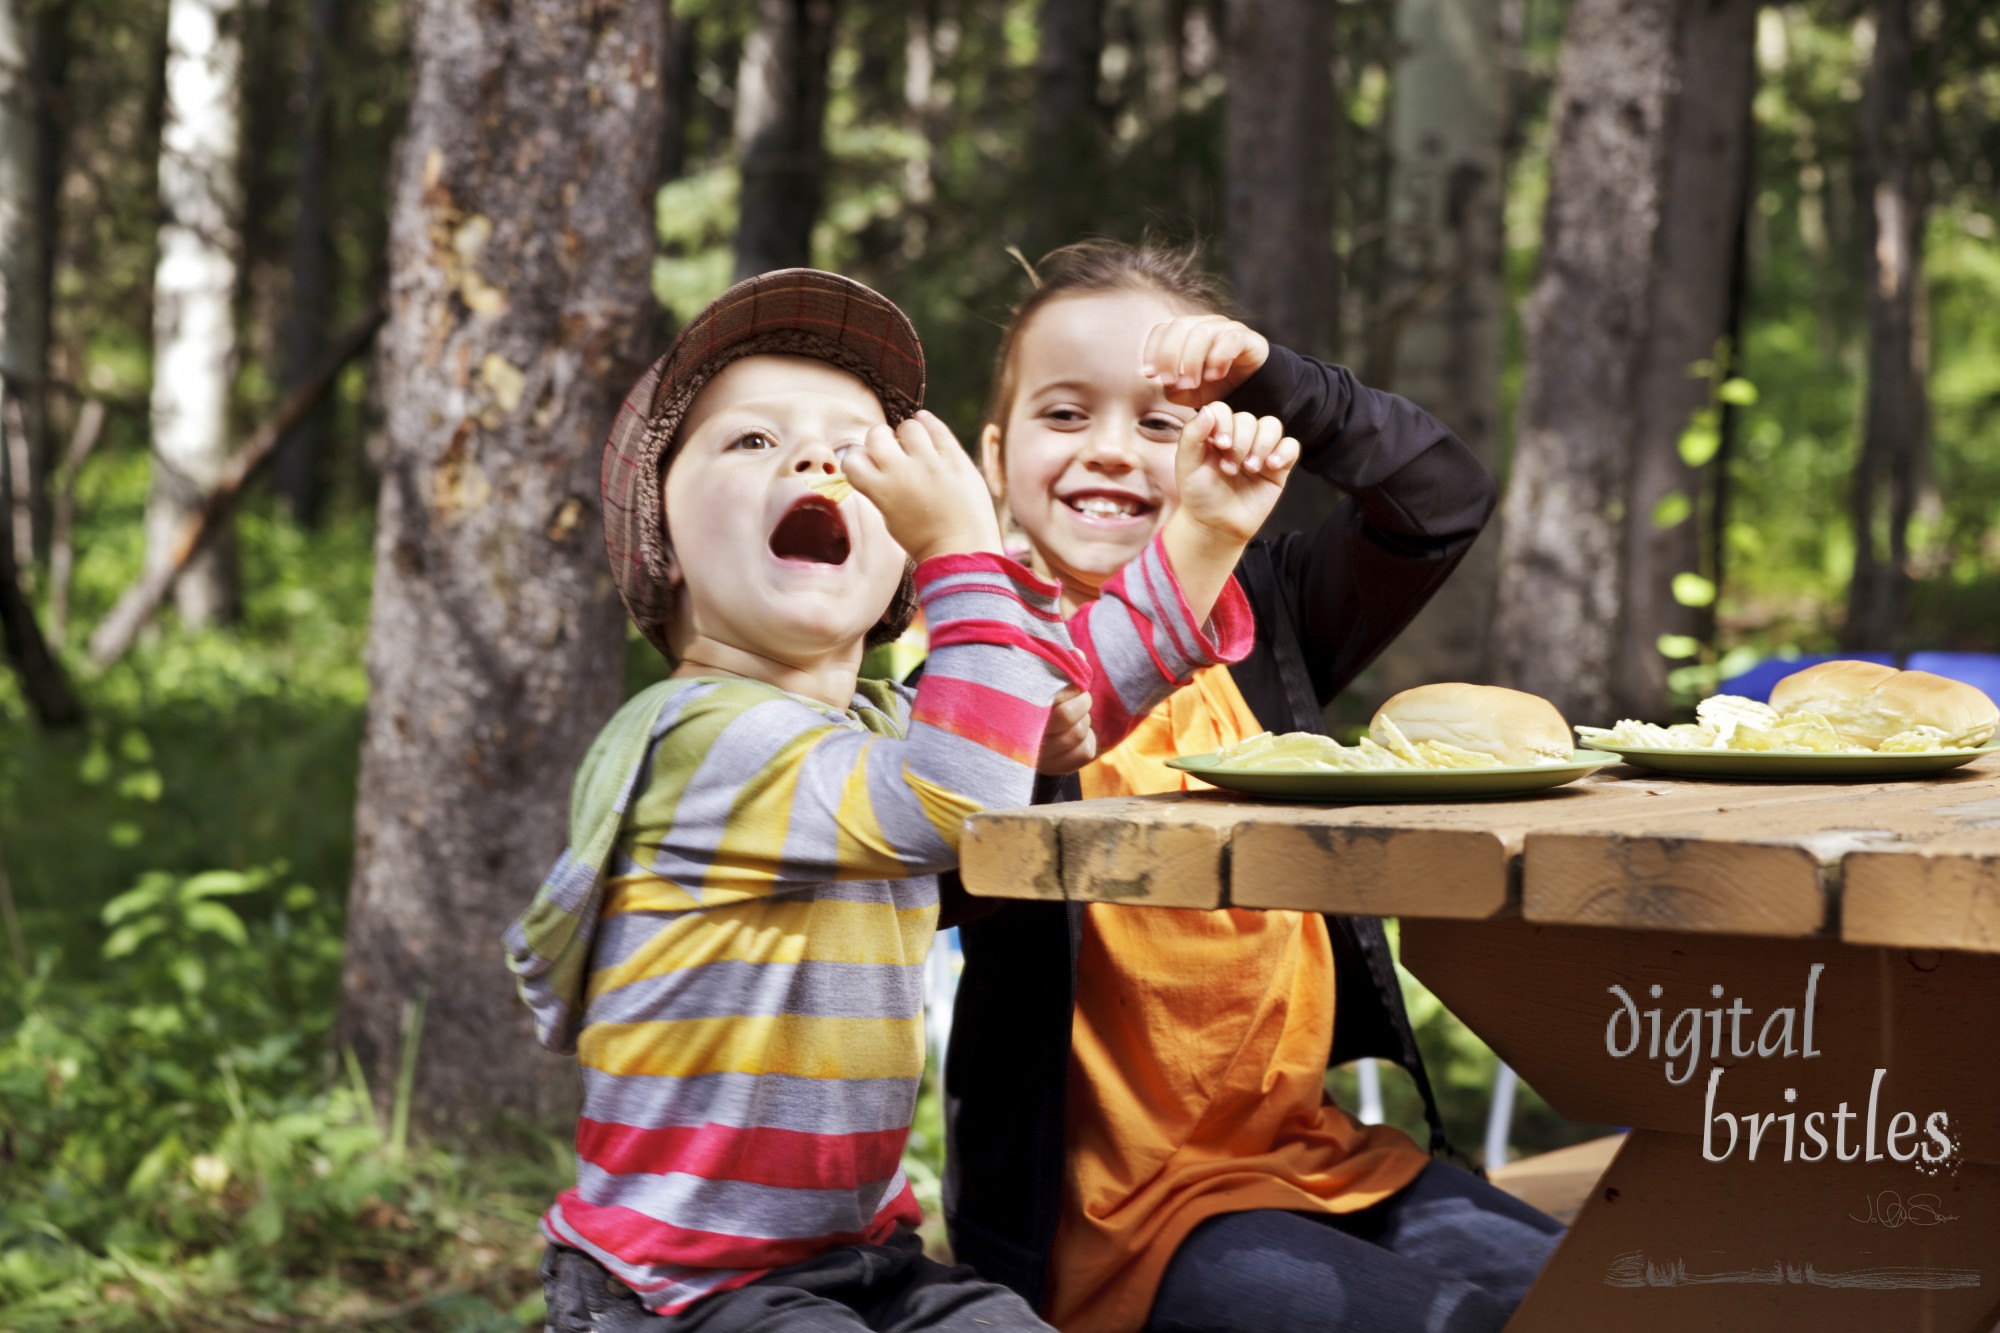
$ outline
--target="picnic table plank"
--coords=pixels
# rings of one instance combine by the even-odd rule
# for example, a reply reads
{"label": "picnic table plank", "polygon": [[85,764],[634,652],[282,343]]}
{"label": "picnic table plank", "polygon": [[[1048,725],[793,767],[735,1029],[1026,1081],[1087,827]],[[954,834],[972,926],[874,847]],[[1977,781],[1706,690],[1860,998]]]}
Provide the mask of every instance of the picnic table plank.
{"label": "picnic table plank", "polygon": [[1849,853],[1842,862],[1842,937],[1854,943],[2000,952],[2000,828],[1968,828],[1912,847]]}

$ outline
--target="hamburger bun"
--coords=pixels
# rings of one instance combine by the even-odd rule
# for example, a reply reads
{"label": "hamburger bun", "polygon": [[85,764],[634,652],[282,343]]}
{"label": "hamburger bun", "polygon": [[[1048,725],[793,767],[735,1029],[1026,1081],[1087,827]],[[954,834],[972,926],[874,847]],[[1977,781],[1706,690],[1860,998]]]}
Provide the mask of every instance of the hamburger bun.
{"label": "hamburger bun", "polygon": [[1509,767],[1568,760],[1574,749],[1570,727],[1557,709],[1541,696],[1506,688],[1448,681],[1401,691],[1384,703],[1371,723],[1370,736],[1379,744],[1387,743],[1386,718],[1412,742],[1437,741],[1493,756]]}
{"label": "hamburger bun", "polygon": [[1937,729],[1956,744],[1977,745],[1991,738],[2000,719],[2000,707],[1974,686],[1924,672],[1902,670],[1863,661],[1837,660],[1816,665],[1779,680],[1770,697],[1770,705],[1779,713],[1815,712],[1825,717],[1843,738],[1875,749],[1890,737],[1922,726]]}

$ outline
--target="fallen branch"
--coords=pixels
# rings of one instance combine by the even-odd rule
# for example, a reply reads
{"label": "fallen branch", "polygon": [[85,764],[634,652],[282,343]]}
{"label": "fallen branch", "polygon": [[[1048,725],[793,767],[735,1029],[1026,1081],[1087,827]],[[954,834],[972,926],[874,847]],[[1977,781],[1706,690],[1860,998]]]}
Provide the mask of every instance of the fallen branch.
{"label": "fallen branch", "polygon": [[339,339],[305,380],[284,400],[277,412],[229,462],[215,488],[204,497],[201,508],[189,516],[178,531],[164,561],[138,578],[126,591],[90,638],[89,657],[97,669],[107,668],[122,657],[157,610],[182,571],[216,531],[218,522],[234,508],[251,476],[270,457],[279,441],[311,410],[349,360],[366,348],[387,315],[379,301]]}

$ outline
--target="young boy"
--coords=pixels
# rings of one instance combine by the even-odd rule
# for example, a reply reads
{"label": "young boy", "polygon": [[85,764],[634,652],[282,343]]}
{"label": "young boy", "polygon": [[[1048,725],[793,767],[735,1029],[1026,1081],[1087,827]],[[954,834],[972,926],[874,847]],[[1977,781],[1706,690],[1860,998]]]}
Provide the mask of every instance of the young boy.
{"label": "young boy", "polygon": [[[964,816],[984,806],[1026,804],[1053,700],[1090,679],[1059,614],[1058,589],[1005,557],[992,508],[974,464],[938,420],[922,410],[923,354],[907,318],[876,292],[831,274],[792,269],[738,283],[693,321],[627,399],[606,443],[602,490],[612,577],[642,633],[678,665],[670,678],[628,702],[592,746],[573,787],[569,846],[506,942],[543,1044],[577,1055],[584,1083],[576,1181],[543,1216],[550,1330],[1045,1329],[1016,1294],[924,1259],[913,1228],[920,1214],[900,1167],[924,1060],[921,975],[937,917],[937,872],[953,866]],[[865,646],[898,634],[920,601],[930,628],[930,667],[918,691],[856,677]]]}

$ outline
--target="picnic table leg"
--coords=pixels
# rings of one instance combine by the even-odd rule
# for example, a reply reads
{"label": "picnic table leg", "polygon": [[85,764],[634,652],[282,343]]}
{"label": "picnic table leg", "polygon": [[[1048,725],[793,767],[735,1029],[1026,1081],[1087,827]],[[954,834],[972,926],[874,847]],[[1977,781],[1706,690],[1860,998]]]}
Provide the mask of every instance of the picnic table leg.
{"label": "picnic table leg", "polygon": [[[1828,940],[1767,940],[1493,921],[1404,920],[1403,961],[1564,1116],[1634,1127],[1510,1327],[1514,1331],[1613,1329],[1643,1332],[1911,1329],[1987,1333],[2000,1318],[2000,1115],[1991,1086],[2000,1055],[2000,957],[1859,949]],[[1614,1058],[1606,1036],[1619,985],[1668,1018],[1684,1004],[1719,1009],[1740,995],[1759,1020],[1790,1003],[1797,1011],[1816,962],[1814,1057],[1703,1060],[1698,1075],[1676,1086],[1641,1048]],[[1959,1156],[1930,1174],[1887,1158],[1868,1162],[1859,1147],[1871,1090],[1879,1101],[1875,1143],[1894,1112],[1946,1109]],[[1752,1161],[1741,1117],[1832,1110],[1844,1101],[1854,1113],[1848,1139],[1857,1160],[1826,1161],[1784,1160],[1775,1118]],[[1717,1108],[1737,1125],[1729,1153],[1721,1120],[1704,1141],[1705,1082],[1716,1067]]]}

